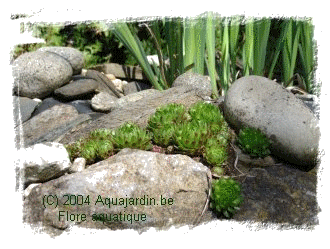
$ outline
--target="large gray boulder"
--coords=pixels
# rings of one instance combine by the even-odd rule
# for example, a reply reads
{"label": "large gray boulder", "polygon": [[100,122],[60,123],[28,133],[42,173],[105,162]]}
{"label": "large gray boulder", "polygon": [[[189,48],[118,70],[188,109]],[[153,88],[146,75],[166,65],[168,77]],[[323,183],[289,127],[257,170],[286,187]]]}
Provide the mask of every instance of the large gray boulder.
{"label": "large gray boulder", "polygon": [[[32,224],[40,224],[60,230],[70,229],[71,226],[114,230],[119,229],[133,229],[142,230],[150,227],[167,228],[171,226],[191,225],[212,217],[208,211],[204,217],[201,216],[208,199],[209,188],[210,170],[205,166],[184,155],[167,155],[159,153],[128,149],[123,149],[116,155],[106,160],[90,166],[86,170],[68,175],[63,176],[59,178],[34,187],[24,202],[24,222]],[[47,200],[51,201],[55,195],[59,204],[55,206],[48,205]],[[39,200],[46,200],[45,205]]]}
{"label": "large gray boulder", "polygon": [[42,99],[51,93],[56,89],[69,82],[73,72],[70,63],[62,57],[56,54],[39,51],[25,53],[17,58],[13,63],[12,71],[14,79],[14,94],[21,97],[36,98]]}
{"label": "large gray boulder", "polygon": [[58,55],[62,57],[67,60],[70,64],[73,70],[73,75],[75,75],[80,74],[84,65],[84,57],[82,52],[81,52],[77,49],[69,47],[43,47],[37,50],[39,51],[53,53]]}
{"label": "large gray boulder", "polygon": [[304,103],[276,82],[260,76],[249,76],[238,79],[229,89],[225,97],[224,106],[224,114],[227,120],[234,128],[238,130],[246,126],[258,128],[271,140],[272,144],[271,150],[273,154],[293,164],[300,166],[305,169],[309,169],[317,165],[318,147],[320,136],[320,131],[318,125],[318,121]]}

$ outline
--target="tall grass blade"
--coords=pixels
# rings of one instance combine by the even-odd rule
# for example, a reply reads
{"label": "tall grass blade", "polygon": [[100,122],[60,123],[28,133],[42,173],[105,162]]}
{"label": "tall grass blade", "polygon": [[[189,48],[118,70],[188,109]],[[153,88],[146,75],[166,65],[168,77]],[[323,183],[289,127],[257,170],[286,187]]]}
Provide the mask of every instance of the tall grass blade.
{"label": "tall grass blade", "polygon": [[253,18],[249,18],[246,22],[245,27],[245,41],[243,47],[243,67],[244,67],[243,71],[243,75],[246,76],[250,75],[250,70],[253,70],[254,67],[253,62],[253,56],[254,36],[254,22]]}
{"label": "tall grass blade", "polygon": [[137,37],[136,35],[133,35],[129,28],[127,24],[122,22],[119,22],[114,25],[114,29],[113,31],[114,33],[117,37],[134,56],[139,63],[139,64],[144,71],[147,77],[155,88],[159,90],[163,90],[166,88],[164,82],[158,82],[157,76],[154,73],[148,61],[144,50],[140,41]]}
{"label": "tall grass blade", "polygon": [[264,74],[265,61],[266,57],[267,48],[267,44],[269,37],[270,28],[271,20],[267,19],[263,18],[265,19],[255,21],[254,26],[254,41],[253,48],[254,52],[253,61],[253,74],[263,76]]}
{"label": "tall grass blade", "polygon": [[207,63],[209,75],[211,80],[212,92],[212,94],[216,97],[218,97],[218,90],[216,81],[215,60],[215,25],[213,15],[214,14],[210,12],[209,11],[207,15],[206,28],[206,39],[207,59],[208,63]]}
{"label": "tall grass blade", "polygon": [[299,45],[299,52],[302,63],[303,69],[303,75],[304,81],[303,79],[305,89],[307,92],[312,93],[313,89],[313,82],[315,66],[314,56],[315,54],[315,48],[313,40],[313,26],[310,20],[305,20],[307,21],[302,21],[298,24],[301,25],[302,31],[301,38],[301,42]]}

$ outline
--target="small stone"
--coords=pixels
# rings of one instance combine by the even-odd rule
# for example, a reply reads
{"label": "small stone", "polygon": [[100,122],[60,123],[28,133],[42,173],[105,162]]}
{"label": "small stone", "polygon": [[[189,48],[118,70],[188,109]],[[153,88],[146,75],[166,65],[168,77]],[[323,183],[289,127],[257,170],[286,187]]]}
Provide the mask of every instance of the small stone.
{"label": "small stone", "polygon": [[71,166],[69,170],[70,173],[74,173],[83,171],[85,169],[86,163],[86,159],[84,158],[76,158]]}
{"label": "small stone", "polygon": [[97,94],[92,98],[91,103],[92,108],[96,111],[107,112],[111,111],[112,107],[113,108],[115,104],[115,102],[119,99],[105,92],[101,92]]}
{"label": "small stone", "polygon": [[24,191],[24,195],[23,193],[24,198],[27,198],[30,193],[34,187],[38,186],[39,184],[40,186],[40,183],[36,183],[34,184],[30,184]]}
{"label": "small stone", "polygon": [[109,79],[113,81],[117,79],[116,78],[114,74],[105,74]]}

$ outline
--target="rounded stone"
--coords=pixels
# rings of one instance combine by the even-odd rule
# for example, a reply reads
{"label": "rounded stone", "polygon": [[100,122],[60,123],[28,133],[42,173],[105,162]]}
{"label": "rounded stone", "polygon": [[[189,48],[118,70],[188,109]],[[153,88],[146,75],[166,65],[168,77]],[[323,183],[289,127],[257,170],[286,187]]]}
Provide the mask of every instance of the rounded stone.
{"label": "rounded stone", "polygon": [[282,86],[270,79],[259,76],[248,76],[241,78],[234,82],[227,92],[224,102],[224,114],[228,123],[237,130],[247,126],[260,129],[272,142],[271,149],[273,154],[293,164],[303,166],[304,169],[309,169],[315,166],[317,162],[318,152],[318,147],[320,136],[320,131],[318,125],[318,121],[310,110],[306,107],[302,101],[289,92]]}
{"label": "rounded stone", "polygon": [[42,99],[69,81],[72,76],[72,66],[63,58],[53,53],[49,53],[38,51],[34,52],[28,52],[18,57],[13,63],[14,91],[15,95],[22,97],[34,98],[38,98]]}
{"label": "rounded stone", "polygon": [[81,73],[84,63],[84,57],[82,52],[81,52],[77,49],[69,47],[43,47],[39,49],[38,50],[38,51],[49,52],[54,53],[62,57],[68,61],[72,67],[73,71],[73,75],[76,75]]}

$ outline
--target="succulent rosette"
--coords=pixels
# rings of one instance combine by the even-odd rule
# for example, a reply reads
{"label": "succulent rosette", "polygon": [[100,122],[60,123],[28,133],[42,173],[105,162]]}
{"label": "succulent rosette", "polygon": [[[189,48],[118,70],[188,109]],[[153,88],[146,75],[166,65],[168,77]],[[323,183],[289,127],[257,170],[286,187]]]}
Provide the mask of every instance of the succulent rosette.
{"label": "succulent rosette", "polygon": [[192,155],[199,154],[200,154],[202,147],[205,143],[208,135],[208,128],[207,124],[203,122],[193,121],[185,124],[179,125],[177,127],[174,133],[174,140],[179,149]]}
{"label": "succulent rosette", "polygon": [[148,129],[152,131],[156,129],[162,128],[163,126],[171,124],[176,125],[186,121],[190,119],[189,115],[186,113],[186,109],[184,105],[175,103],[171,103],[164,106],[157,108],[156,112],[149,118],[148,125]]}
{"label": "succulent rosette", "polygon": [[155,129],[153,131],[153,141],[158,145],[162,147],[166,147],[172,144],[173,137],[175,129],[175,125],[167,124],[169,125],[165,125],[161,128]]}
{"label": "succulent rosette", "polygon": [[269,155],[270,153],[270,149],[269,149],[271,144],[269,139],[258,129],[248,127],[243,129],[239,132],[237,142],[240,148],[246,153],[253,157],[258,157],[263,158]]}
{"label": "succulent rosette", "polygon": [[81,139],[75,143],[66,146],[71,160],[73,160],[78,157],[82,157],[86,159],[86,164],[90,164],[108,158],[113,152],[114,148],[113,144],[111,140],[111,130],[103,129],[98,129],[93,131],[85,138]]}
{"label": "succulent rosette", "polygon": [[206,143],[204,155],[204,157],[208,163],[214,166],[214,167],[218,167],[222,165],[226,162],[228,157],[227,148],[228,143],[226,139],[220,135],[216,136],[218,137],[213,137],[209,139]]}
{"label": "succulent rosette", "polygon": [[157,109],[155,113],[149,118],[148,125],[148,129],[153,135],[153,140],[156,144],[160,146],[165,147],[171,144],[173,139],[174,132],[177,126],[178,125],[187,122],[190,118],[186,111],[185,105],[174,103],[169,104],[161,107]]}
{"label": "succulent rosette", "polygon": [[129,148],[136,149],[147,150],[151,150],[152,148],[151,139],[151,135],[145,131],[146,130],[140,128],[137,124],[131,122],[127,122],[121,126],[114,131],[112,131],[112,135],[114,144],[117,149]]}
{"label": "succulent rosette", "polygon": [[241,205],[243,201],[243,198],[241,194],[241,187],[239,183],[231,178],[221,178],[212,182],[212,187],[210,207],[218,214],[223,214],[227,218],[231,218],[235,213],[235,212],[239,210]]}
{"label": "succulent rosette", "polygon": [[195,104],[191,106],[189,110],[189,114],[193,120],[206,121],[204,122],[211,123],[220,123],[224,122],[224,119],[218,107],[210,103],[200,101]]}

